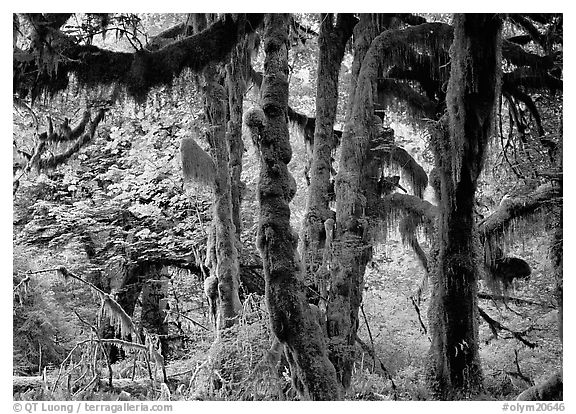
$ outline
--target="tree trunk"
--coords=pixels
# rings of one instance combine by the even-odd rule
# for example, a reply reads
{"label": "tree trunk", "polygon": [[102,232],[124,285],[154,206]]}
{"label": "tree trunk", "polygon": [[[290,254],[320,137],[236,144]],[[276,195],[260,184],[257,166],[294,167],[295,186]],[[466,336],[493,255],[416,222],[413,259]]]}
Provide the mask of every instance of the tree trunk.
{"label": "tree trunk", "polygon": [[265,52],[264,77],[261,91],[262,123],[256,141],[260,154],[260,173],[258,187],[260,214],[257,244],[262,258],[266,283],[266,296],[273,332],[285,348],[293,377],[293,383],[301,399],[332,400],[339,398],[339,388],[333,367],[328,358],[322,330],[306,300],[302,272],[296,250],[297,236],[290,226],[290,212],[289,203],[295,192],[295,183],[287,168],[292,156],[287,123],[288,83],[288,14],[268,14],[265,19],[264,48]]}
{"label": "tree trunk", "polygon": [[229,167],[229,153],[226,132],[228,99],[224,89],[221,85],[213,81],[214,77],[205,73],[206,83],[206,106],[211,127],[208,134],[212,154],[216,169],[213,204],[213,214],[212,225],[214,229],[216,266],[215,273],[218,280],[218,297],[217,330],[220,331],[233,325],[236,321],[241,308],[241,303],[239,297],[239,264],[235,229],[232,218],[231,178]]}
{"label": "tree trunk", "polygon": [[451,49],[451,72],[447,94],[449,131],[442,131],[434,138],[437,166],[441,176],[440,233],[439,255],[433,275],[433,288],[429,316],[432,341],[430,356],[429,384],[435,396],[442,399],[468,398],[482,388],[482,376],[478,350],[477,285],[479,274],[479,259],[477,249],[477,233],[474,221],[473,209],[478,177],[482,171],[485,153],[489,137],[492,131],[494,104],[498,93],[500,69],[500,41],[501,19],[495,14],[460,14],[455,16],[454,40]]}
{"label": "tree trunk", "polygon": [[243,102],[246,89],[248,75],[247,71],[250,61],[251,37],[246,37],[238,42],[238,44],[232,53],[230,61],[226,66],[226,87],[228,95],[229,117],[227,128],[229,155],[230,153],[229,167],[231,179],[232,220],[235,227],[237,241],[240,241],[241,229],[242,224],[240,211],[241,205],[241,191],[242,187],[241,178],[244,147],[242,136],[243,108]]}
{"label": "tree trunk", "polygon": [[[216,329],[218,333],[236,323],[241,307],[239,295],[239,260],[237,247],[239,243],[233,217],[234,217],[232,175],[239,180],[239,173],[236,164],[240,152],[240,169],[243,147],[237,143],[238,138],[232,124],[228,124],[228,112],[229,98],[234,104],[234,116],[237,116],[238,98],[242,102],[242,92],[239,97],[235,92],[230,99],[223,86],[224,80],[219,76],[216,64],[210,64],[204,69],[203,76],[205,95],[205,111],[210,127],[207,134],[215,169],[215,175],[213,195],[213,212],[211,233],[209,237],[207,260],[210,264],[213,281],[217,289],[216,312],[215,317]],[[194,33],[200,32],[217,17],[211,14],[192,14],[190,19]],[[231,165],[235,168],[231,175]],[[231,159],[231,150],[233,150],[233,158]],[[215,299],[210,296],[209,301]],[[237,211],[239,218],[239,205]]]}
{"label": "tree trunk", "polygon": [[370,146],[375,140],[379,131],[374,123],[374,111],[372,99],[372,71],[366,74],[363,62],[373,40],[384,26],[377,24],[378,20],[374,15],[363,14],[355,28],[354,60],[352,68],[352,79],[345,127],[343,132],[340,163],[336,183],[336,230],[330,276],[330,287],[327,310],[327,330],[329,338],[330,357],[336,369],[338,378],[345,388],[349,388],[353,368],[356,333],[359,325],[358,313],[362,300],[363,279],[366,267],[372,256],[372,244],[369,238],[369,223],[366,215],[371,203],[377,180],[374,161],[371,156]]}
{"label": "tree trunk", "polygon": [[[148,274],[142,288],[142,305],[141,322],[142,328],[145,328],[148,333],[160,335],[160,341],[162,352],[165,358],[168,354],[168,348],[166,338],[168,331],[168,326],[165,320],[166,315],[160,307],[160,300],[166,297],[167,291],[167,279],[161,280],[160,272],[155,269],[150,269],[157,274]],[[145,343],[143,339],[142,343]]]}
{"label": "tree trunk", "polygon": [[[346,44],[351,35],[356,19],[351,14],[339,14],[334,26],[334,14],[321,14],[321,23],[319,39],[319,55],[316,100],[316,113],[313,154],[311,165],[306,212],[300,240],[299,250],[306,273],[307,285],[311,282],[317,288],[321,298],[327,298],[327,281],[328,273],[327,264],[322,262],[326,254],[324,248],[329,249],[329,244],[334,227],[332,212],[329,207],[329,191],[332,165],[331,160],[335,144],[333,132],[338,101],[338,82],[339,74]],[[332,223],[326,221],[332,218]]]}

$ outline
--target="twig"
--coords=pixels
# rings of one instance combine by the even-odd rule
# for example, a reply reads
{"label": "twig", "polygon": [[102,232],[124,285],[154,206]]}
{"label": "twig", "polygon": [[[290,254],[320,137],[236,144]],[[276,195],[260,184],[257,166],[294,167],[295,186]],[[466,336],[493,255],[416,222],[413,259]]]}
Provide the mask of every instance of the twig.
{"label": "twig", "polygon": [[423,321],[421,316],[421,312],[419,307],[414,298],[414,297],[411,296],[410,299],[414,307],[418,317],[418,319],[424,334],[427,335],[428,340],[431,342],[431,338],[428,335],[427,329]]}
{"label": "twig", "polygon": [[181,313],[171,309],[167,309],[166,312],[170,314],[177,314],[178,316],[183,318],[189,321],[205,330],[209,331],[211,330],[200,323]]}
{"label": "twig", "polygon": [[93,331],[97,339],[97,341],[105,357],[107,366],[109,373],[109,384],[112,388],[112,383],[113,373],[110,359],[108,353],[104,347],[97,328],[81,317],[74,308],[73,311],[79,320]]}
{"label": "twig", "polygon": [[[360,307],[368,333],[372,348],[372,351],[375,356],[375,347],[373,338],[369,324],[364,310],[363,303]],[[374,366],[376,362],[374,358],[373,361],[373,366],[372,370],[374,370]]]}
{"label": "twig", "polygon": [[25,284],[30,281],[30,277],[28,276],[27,276],[21,280],[13,289],[13,293],[17,291],[23,284]]}
{"label": "twig", "polygon": [[73,273],[68,270],[63,266],[58,266],[60,267],[39,270],[35,271],[30,271],[29,274],[36,274],[56,271],[61,273],[65,278],[70,277],[79,281],[82,283],[87,285],[96,291],[101,295],[108,296],[108,294],[93,284],[85,280],[81,277]]}
{"label": "twig", "polygon": [[61,377],[62,371],[63,368],[65,363],[70,359],[75,350],[85,343],[88,343],[92,341],[91,339],[87,339],[77,343],[68,354],[62,362],[59,369],[58,375],[53,385],[52,392],[54,392],[59,381]]}
{"label": "twig", "polygon": [[378,361],[381,369],[385,375],[387,379],[391,381],[392,391],[393,389],[394,400],[398,400],[397,392],[397,388],[392,376],[387,369],[382,361],[373,350],[356,335],[356,341],[363,349],[366,352],[374,359]]}
{"label": "twig", "polygon": [[517,376],[532,386],[534,385],[534,383],[531,378],[522,373],[519,363],[518,354],[518,350],[514,348],[515,359],[516,373],[508,372],[507,373],[507,374]]}

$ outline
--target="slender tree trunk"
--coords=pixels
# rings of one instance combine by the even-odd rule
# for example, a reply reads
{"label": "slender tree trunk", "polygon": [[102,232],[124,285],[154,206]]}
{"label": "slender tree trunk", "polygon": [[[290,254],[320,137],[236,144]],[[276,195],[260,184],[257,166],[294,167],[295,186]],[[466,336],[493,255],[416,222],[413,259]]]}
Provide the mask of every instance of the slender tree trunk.
{"label": "slender tree trunk", "polygon": [[150,269],[149,273],[143,277],[147,278],[143,284],[141,300],[142,304],[141,322],[142,328],[145,328],[148,333],[160,335],[160,342],[162,353],[165,357],[168,355],[168,347],[164,336],[168,334],[168,326],[165,320],[165,315],[164,311],[160,309],[160,300],[166,297],[167,291],[167,280],[161,280],[160,269]]}
{"label": "slender tree trunk", "polygon": [[[356,20],[351,14],[339,14],[334,26],[334,14],[320,14],[321,22],[319,40],[319,55],[316,100],[316,115],[313,154],[311,165],[306,212],[300,240],[299,250],[306,273],[306,280],[313,282],[322,298],[327,298],[327,285],[329,276],[327,266],[323,259],[327,256],[324,248],[329,249],[329,244],[334,227],[334,219],[333,214],[329,207],[329,191],[332,165],[331,156],[335,146],[334,136],[333,132],[338,101],[338,82],[339,74],[346,44],[351,36]],[[332,219],[331,223],[326,221]]]}
{"label": "slender tree trunk", "polygon": [[243,108],[243,103],[246,87],[248,74],[247,73],[250,61],[250,44],[251,38],[246,37],[241,40],[232,53],[231,60],[226,66],[226,87],[228,95],[229,117],[227,128],[229,155],[230,153],[229,167],[231,179],[232,220],[235,227],[237,240],[240,241],[241,230],[242,224],[240,211],[241,207],[241,191],[242,187],[241,178],[244,147],[242,136]]}
{"label": "slender tree trunk", "polygon": [[[228,122],[229,100],[234,103],[234,117],[237,117],[238,99],[242,103],[242,94],[234,93],[230,99],[223,85],[224,81],[219,75],[215,64],[210,64],[204,69],[203,78],[206,99],[205,110],[210,127],[207,134],[215,167],[215,179],[214,183],[212,228],[210,233],[207,257],[212,273],[210,284],[217,287],[216,314],[216,329],[218,333],[236,323],[241,307],[239,296],[239,263],[238,252],[239,238],[234,223],[234,207],[235,193],[232,181],[237,178],[234,184],[239,185],[239,173],[237,168],[238,156],[240,157],[240,167],[243,148],[238,142],[238,136],[233,124]],[[190,18],[194,33],[203,30],[216,16],[209,14],[192,14]],[[237,203],[236,212],[239,221],[239,207]],[[208,301],[216,299],[212,296]]]}
{"label": "slender tree trunk", "polygon": [[333,400],[339,398],[339,388],[333,367],[328,358],[322,330],[306,300],[302,272],[296,251],[297,235],[290,227],[290,212],[289,203],[295,192],[295,183],[287,168],[292,156],[287,123],[288,83],[288,14],[268,14],[265,19],[264,48],[265,52],[264,77],[261,91],[262,123],[256,138],[260,156],[260,172],[258,188],[260,207],[260,216],[258,234],[258,245],[263,263],[266,286],[266,296],[273,332],[284,346],[293,376],[295,386],[301,398],[317,400]]}
{"label": "slender tree trunk", "polygon": [[473,208],[478,178],[482,170],[488,140],[492,132],[494,105],[499,89],[501,38],[500,40],[501,18],[493,14],[460,14],[455,16],[454,42],[451,48],[451,72],[447,94],[448,118],[449,129],[435,138],[437,164],[441,176],[440,247],[438,259],[433,276],[433,288],[429,315],[431,336],[429,383],[436,397],[443,399],[467,398],[480,390],[482,386],[482,375],[478,351],[477,284],[479,273],[479,258],[477,252],[477,235],[474,221]]}
{"label": "slender tree trunk", "polygon": [[[235,227],[232,220],[232,210],[231,179],[229,167],[229,152],[226,132],[228,99],[224,89],[221,85],[213,81],[208,81],[206,88],[206,106],[211,127],[208,134],[212,154],[216,169],[214,192],[212,225],[214,229],[216,269],[215,274],[218,280],[218,297],[217,330],[219,331],[234,324],[241,309],[241,303],[239,297],[239,265]],[[204,77],[208,80],[214,78],[206,73]]]}

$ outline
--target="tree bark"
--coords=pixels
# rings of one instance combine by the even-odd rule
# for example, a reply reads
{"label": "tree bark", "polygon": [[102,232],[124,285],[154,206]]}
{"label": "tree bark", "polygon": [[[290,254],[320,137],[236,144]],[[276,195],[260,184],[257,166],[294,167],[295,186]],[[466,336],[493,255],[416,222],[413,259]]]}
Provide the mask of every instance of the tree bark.
{"label": "tree bark", "polygon": [[363,14],[355,28],[354,57],[349,102],[342,139],[341,155],[336,183],[336,230],[331,267],[329,295],[326,313],[330,352],[330,358],[336,369],[338,379],[345,389],[350,386],[354,357],[354,350],[356,334],[359,322],[358,313],[362,298],[363,277],[366,265],[370,259],[372,251],[366,242],[367,228],[368,224],[364,218],[366,203],[365,191],[366,187],[365,177],[368,172],[366,164],[368,153],[368,148],[372,134],[366,114],[372,119],[373,109],[360,107],[359,101],[363,101],[357,86],[363,61],[377,30],[374,26],[373,15]]}
{"label": "tree bark", "polygon": [[304,291],[303,277],[296,251],[297,236],[290,226],[290,213],[289,202],[295,194],[294,184],[287,167],[292,155],[286,118],[288,98],[288,14],[270,14],[265,17],[264,47],[265,53],[265,72],[261,92],[261,101],[263,125],[255,138],[260,154],[260,171],[258,187],[260,214],[257,244],[262,258],[266,283],[266,298],[274,334],[284,346],[293,377],[293,383],[301,399],[326,400],[339,399],[339,388],[333,367],[328,358],[322,330],[307,301]]}
{"label": "tree bark", "polygon": [[501,22],[499,16],[489,15],[460,14],[455,16],[454,41],[451,50],[451,72],[447,94],[449,130],[441,130],[434,140],[437,164],[441,177],[441,194],[439,236],[440,243],[438,260],[432,275],[433,289],[429,311],[430,328],[432,339],[428,382],[433,393],[439,399],[468,398],[482,388],[482,375],[478,350],[477,283],[479,276],[479,267],[477,245],[477,230],[474,224],[473,207],[478,178],[482,169],[485,153],[492,127],[494,105],[499,86],[501,42],[500,36]]}
{"label": "tree bark", "polygon": [[335,144],[333,132],[338,101],[338,80],[345,47],[357,20],[350,14],[338,14],[338,19],[334,25],[334,14],[321,14],[321,24],[319,38],[319,55],[316,100],[316,113],[312,160],[311,164],[306,213],[301,234],[299,250],[306,273],[306,280],[308,284],[312,284],[317,288],[321,298],[326,298],[326,293],[328,270],[320,271],[325,254],[326,240],[330,238],[329,232],[333,231],[334,224],[326,223],[327,219],[333,219],[329,204],[330,200],[329,191],[332,166],[331,159]]}
{"label": "tree bark", "polygon": [[167,291],[167,279],[161,280],[160,272],[155,271],[155,275],[148,275],[147,280],[143,283],[142,292],[142,305],[141,322],[142,328],[145,328],[148,333],[160,335],[160,342],[163,356],[166,357],[168,354],[168,347],[165,339],[168,332],[168,326],[165,320],[166,315],[160,307],[160,300],[166,297]]}
{"label": "tree bark", "polygon": [[204,74],[208,82],[206,86],[206,106],[211,127],[208,134],[213,158],[216,168],[216,173],[213,200],[213,217],[212,225],[214,229],[215,245],[215,274],[218,280],[218,299],[217,328],[218,332],[233,325],[236,321],[241,308],[241,303],[239,297],[239,264],[235,228],[232,219],[231,179],[229,167],[229,152],[226,133],[228,99],[223,86],[213,81],[212,75]]}
{"label": "tree bark", "polygon": [[243,108],[244,97],[247,83],[251,49],[251,35],[246,35],[238,44],[232,53],[230,61],[226,66],[226,86],[228,95],[229,119],[227,127],[228,140],[228,146],[230,157],[229,164],[229,168],[231,176],[231,186],[232,218],[235,228],[237,241],[240,241],[240,237],[242,228],[241,213],[241,191],[242,187],[241,178],[244,147],[242,136]]}

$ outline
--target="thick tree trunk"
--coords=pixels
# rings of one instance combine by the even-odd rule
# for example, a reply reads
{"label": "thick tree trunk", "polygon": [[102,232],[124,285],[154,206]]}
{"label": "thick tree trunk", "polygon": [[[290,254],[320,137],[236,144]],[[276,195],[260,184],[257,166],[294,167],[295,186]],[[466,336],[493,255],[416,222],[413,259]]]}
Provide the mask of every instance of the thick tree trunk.
{"label": "thick tree trunk", "polygon": [[479,261],[477,249],[477,234],[474,222],[473,207],[478,178],[482,170],[486,148],[491,133],[495,98],[498,94],[500,66],[500,41],[501,19],[495,15],[479,15],[468,14],[455,16],[454,42],[451,49],[451,72],[447,94],[449,131],[441,131],[435,138],[436,158],[441,177],[440,234],[440,250],[433,276],[433,288],[429,315],[431,336],[429,384],[436,397],[443,399],[467,398],[480,390],[482,386],[482,376],[478,350],[477,287],[479,272]]}
{"label": "thick tree trunk", "polygon": [[326,313],[327,317],[327,331],[329,339],[330,359],[336,369],[338,379],[345,388],[349,387],[353,368],[355,338],[358,325],[358,311],[361,300],[361,287],[365,266],[369,259],[367,255],[368,251],[362,242],[363,227],[360,221],[363,211],[360,200],[362,196],[361,175],[366,155],[362,149],[366,148],[369,138],[367,134],[357,134],[354,128],[356,120],[352,118],[354,110],[354,100],[357,92],[356,87],[362,61],[374,36],[371,27],[372,23],[370,14],[363,14],[354,30],[354,59],[352,69],[352,75],[346,119],[346,124],[343,132],[340,163],[336,183],[336,219],[337,223],[330,278],[329,296]]}
{"label": "thick tree trunk", "polygon": [[[362,299],[363,280],[366,267],[372,256],[372,242],[370,238],[370,223],[368,217],[373,212],[378,178],[378,163],[374,158],[371,149],[383,132],[380,120],[374,116],[374,109],[372,97],[373,85],[376,75],[376,66],[372,64],[366,66],[367,58],[373,40],[386,25],[373,15],[363,14],[355,28],[355,49],[348,109],[342,139],[341,155],[336,183],[336,230],[330,276],[330,287],[327,310],[327,330],[329,338],[330,357],[336,369],[338,378],[345,388],[349,387],[353,369],[356,334],[359,323],[358,314]],[[373,53],[372,60],[377,58]]]}
{"label": "thick tree trunk", "polygon": [[[329,191],[332,165],[331,156],[335,146],[334,136],[333,132],[338,101],[338,80],[345,47],[357,20],[351,14],[340,14],[334,26],[334,14],[321,14],[321,23],[319,39],[319,55],[316,100],[316,113],[313,154],[311,162],[310,179],[305,217],[300,240],[299,250],[306,273],[307,284],[311,282],[317,289],[322,299],[327,297],[328,270],[327,263],[323,263],[323,259],[327,256],[324,248],[331,248],[326,245],[327,238],[329,243],[334,226],[333,214],[329,207],[330,196]],[[332,223],[326,221],[332,218]]]}
{"label": "thick tree trunk", "polygon": [[289,203],[295,192],[294,180],[290,175],[287,167],[292,155],[286,118],[288,98],[288,14],[268,14],[265,19],[264,47],[265,51],[264,76],[261,92],[262,124],[256,138],[260,156],[260,172],[258,188],[260,207],[260,216],[258,234],[258,246],[262,258],[266,283],[266,296],[273,332],[285,348],[296,388],[301,399],[332,400],[339,398],[339,388],[333,367],[328,358],[322,330],[306,300],[302,272],[296,250],[297,236],[290,226],[290,212]]}

